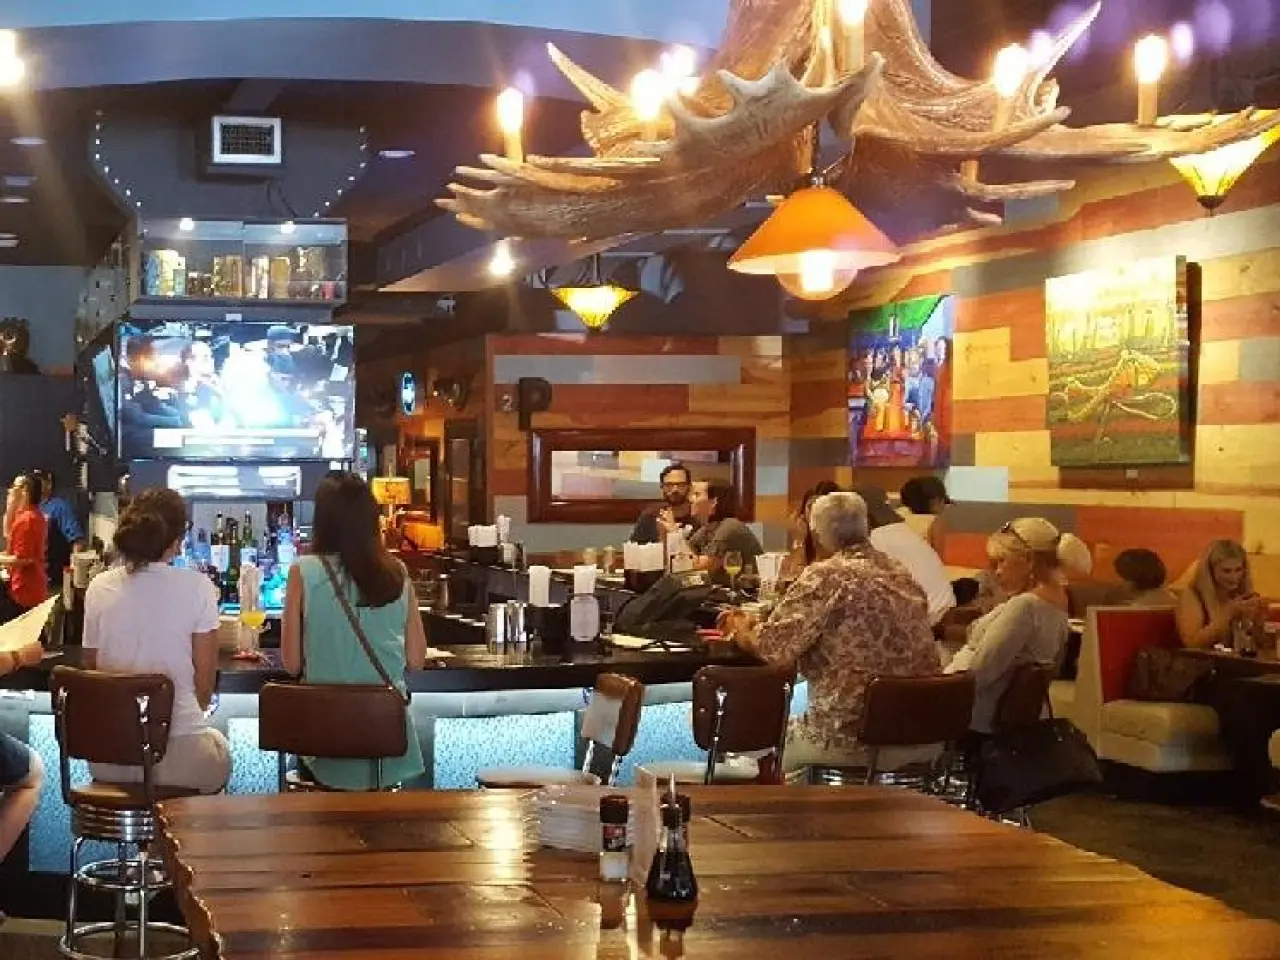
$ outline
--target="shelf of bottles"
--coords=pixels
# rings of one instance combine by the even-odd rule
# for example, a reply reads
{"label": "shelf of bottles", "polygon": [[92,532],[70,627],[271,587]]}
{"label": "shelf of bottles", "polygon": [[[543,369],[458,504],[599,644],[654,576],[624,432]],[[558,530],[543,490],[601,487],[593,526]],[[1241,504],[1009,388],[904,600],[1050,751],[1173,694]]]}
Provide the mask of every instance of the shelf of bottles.
{"label": "shelf of bottles", "polygon": [[[208,576],[218,590],[220,605],[224,611],[237,610],[250,606],[275,617],[282,611],[288,572],[298,554],[298,532],[293,520],[292,505],[286,502],[268,502],[266,529],[255,531],[250,511],[245,512],[242,521],[218,511],[211,530],[197,529],[189,522],[181,554],[175,561],[175,565],[196,569]],[[248,605],[240,594],[246,566],[257,567],[258,596]]]}
{"label": "shelf of bottles", "polygon": [[269,221],[169,219],[142,219],[137,222],[137,258],[140,281],[136,288],[143,298],[168,300],[308,303],[345,301],[347,290],[347,226],[343,221]]}

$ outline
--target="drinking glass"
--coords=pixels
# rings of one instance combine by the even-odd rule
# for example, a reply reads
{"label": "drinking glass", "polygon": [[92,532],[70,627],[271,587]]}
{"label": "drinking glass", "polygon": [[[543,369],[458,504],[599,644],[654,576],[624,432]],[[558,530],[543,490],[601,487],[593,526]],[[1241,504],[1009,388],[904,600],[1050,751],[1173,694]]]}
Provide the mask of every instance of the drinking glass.
{"label": "drinking glass", "polygon": [[242,628],[240,636],[239,650],[246,653],[256,651],[258,644],[257,639],[264,629],[266,618],[266,610],[250,608],[240,610],[239,621]]}
{"label": "drinking glass", "polygon": [[728,551],[724,557],[724,568],[730,579],[730,588],[731,594],[736,595],[737,589],[736,584],[738,575],[742,572],[743,566],[743,558],[740,551]]}

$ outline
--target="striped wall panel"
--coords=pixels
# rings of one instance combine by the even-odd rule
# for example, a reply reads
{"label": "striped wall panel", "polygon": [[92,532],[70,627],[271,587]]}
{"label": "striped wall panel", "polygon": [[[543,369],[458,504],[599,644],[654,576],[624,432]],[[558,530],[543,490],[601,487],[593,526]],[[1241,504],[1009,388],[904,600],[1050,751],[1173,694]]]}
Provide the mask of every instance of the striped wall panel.
{"label": "striped wall panel", "polygon": [[[541,376],[553,384],[551,408],[535,416],[535,426],[545,429],[584,427],[752,427],[757,437],[755,521],[767,547],[781,547],[785,541],[792,437],[792,377],[781,337],[685,337],[677,338],[530,334],[489,337],[494,404],[491,414],[489,481],[495,512],[508,514],[531,553],[555,553],[625,541],[630,527],[526,523],[528,436],[519,430],[516,413],[502,412],[503,397],[513,394],[517,376]],[[828,381],[842,389],[842,366],[825,371]]]}

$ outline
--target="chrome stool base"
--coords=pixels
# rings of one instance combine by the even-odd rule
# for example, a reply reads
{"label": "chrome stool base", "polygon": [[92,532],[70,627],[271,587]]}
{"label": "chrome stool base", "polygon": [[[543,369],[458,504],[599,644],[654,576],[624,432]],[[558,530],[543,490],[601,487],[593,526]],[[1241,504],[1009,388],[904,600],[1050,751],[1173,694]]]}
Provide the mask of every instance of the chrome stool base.
{"label": "chrome stool base", "polygon": [[[111,934],[116,938],[116,949],[105,956],[120,956],[119,945],[124,937],[133,936],[136,941],[135,957],[150,960],[196,960],[200,950],[190,945],[189,931],[183,926],[149,920],[150,899],[172,885],[162,861],[150,857],[148,845],[155,837],[155,819],[151,811],[119,810],[81,806],[72,808],[74,838],[70,860],[68,903],[65,929],[58,945],[59,953],[70,960],[100,960],[105,954],[86,952],[82,947],[85,939]],[[115,895],[115,916],[112,921],[84,923],[78,921],[79,896],[81,889]],[[80,864],[80,857],[86,841],[114,843],[117,849],[116,858]],[[173,953],[153,954],[148,952],[148,938],[157,933],[181,939],[187,946]],[[136,910],[137,918],[130,919],[127,913],[131,907]],[[137,851],[135,856],[128,855],[131,847]]]}

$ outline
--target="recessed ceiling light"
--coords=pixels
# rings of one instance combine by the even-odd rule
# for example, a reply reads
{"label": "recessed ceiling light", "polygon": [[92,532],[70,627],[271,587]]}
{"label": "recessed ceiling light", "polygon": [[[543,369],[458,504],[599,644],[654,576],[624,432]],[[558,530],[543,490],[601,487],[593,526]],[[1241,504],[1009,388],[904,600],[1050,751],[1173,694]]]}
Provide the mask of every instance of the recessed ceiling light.
{"label": "recessed ceiling light", "polygon": [[416,150],[405,148],[390,148],[379,150],[378,154],[382,159],[393,160],[398,160],[411,158],[416,155]]}
{"label": "recessed ceiling light", "polygon": [[6,195],[0,196],[0,203],[11,204],[24,204],[29,202],[29,197],[13,194]]}
{"label": "recessed ceiling light", "polygon": [[0,248],[13,248],[19,245],[19,239],[15,234],[7,233],[0,233]]}
{"label": "recessed ceiling light", "polygon": [[296,228],[294,221],[286,221],[281,224],[279,229],[282,234],[291,234],[295,232]]}
{"label": "recessed ceiling light", "polygon": [[37,178],[31,175],[5,175],[3,178],[3,186],[10,188],[18,188],[23,189],[32,187],[35,183]]}
{"label": "recessed ceiling light", "polygon": [[183,217],[179,222],[179,229],[183,231],[190,231],[194,230],[195,224],[194,219],[187,217]]}
{"label": "recessed ceiling light", "polygon": [[23,147],[37,147],[45,145],[46,141],[44,138],[37,136],[14,136],[10,141],[13,145]]}

